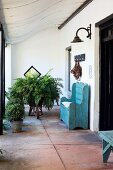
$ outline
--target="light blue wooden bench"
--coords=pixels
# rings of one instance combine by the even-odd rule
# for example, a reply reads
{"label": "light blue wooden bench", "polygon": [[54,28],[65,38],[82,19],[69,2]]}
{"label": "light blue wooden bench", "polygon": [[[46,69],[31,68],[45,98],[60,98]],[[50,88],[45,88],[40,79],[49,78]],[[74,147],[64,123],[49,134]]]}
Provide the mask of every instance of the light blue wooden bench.
{"label": "light blue wooden bench", "polygon": [[77,82],[72,85],[72,94],[70,99],[66,98],[67,97],[63,97],[61,98],[60,107],[60,119],[66,124],[69,129],[70,130],[74,129],[78,127],[80,127],[86,129],[88,128],[88,117],[89,101],[89,85],[85,83],[81,82]]}
{"label": "light blue wooden bench", "polygon": [[113,151],[113,130],[109,131],[99,131],[99,135],[102,139],[103,141],[102,145],[103,143],[103,149],[102,153],[103,157],[103,162],[106,163],[107,163],[107,161],[109,157],[111,151]]}

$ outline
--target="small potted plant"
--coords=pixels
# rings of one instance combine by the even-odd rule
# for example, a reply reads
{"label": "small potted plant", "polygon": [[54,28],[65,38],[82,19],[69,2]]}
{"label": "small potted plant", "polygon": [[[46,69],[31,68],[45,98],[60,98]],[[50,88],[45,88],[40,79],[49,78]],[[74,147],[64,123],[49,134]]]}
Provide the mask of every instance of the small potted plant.
{"label": "small potted plant", "polygon": [[[8,101],[6,105],[5,111],[5,115],[6,119],[8,119],[12,124],[12,128],[13,132],[20,132],[22,129],[23,120],[24,116],[24,103],[22,90],[23,88],[22,89],[22,84],[24,80],[20,78],[19,79],[18,78],[12,87],[7,94]],[[21,83],[21,87],[20,85]]]}

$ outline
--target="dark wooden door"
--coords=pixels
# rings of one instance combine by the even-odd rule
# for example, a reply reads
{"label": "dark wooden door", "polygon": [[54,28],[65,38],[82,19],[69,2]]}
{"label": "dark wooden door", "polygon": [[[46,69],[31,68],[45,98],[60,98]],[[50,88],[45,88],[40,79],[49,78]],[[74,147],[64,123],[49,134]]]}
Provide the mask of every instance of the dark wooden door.
{"label": "dark wooden door", "polygon": [[101,30],[100,35],[101,35],[101,39],[100,62],[100,130],[113,130],[113,30],[113,25],[112,25],[109,27]]}

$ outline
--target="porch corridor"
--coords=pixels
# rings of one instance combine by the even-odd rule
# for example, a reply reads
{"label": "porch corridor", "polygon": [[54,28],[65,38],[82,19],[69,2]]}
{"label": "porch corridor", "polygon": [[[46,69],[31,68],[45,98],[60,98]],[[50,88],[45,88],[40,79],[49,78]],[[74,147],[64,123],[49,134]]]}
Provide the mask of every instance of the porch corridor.
{"label": "porch corridor", "polygon": [[101,141],[98,137],[98,135],[93,133],[88,130],[76,130],[70,131],[66,128],[65,124],[58,119],[59,109],[58,107],[54,107],[54,109],[49,112],[45,110],[43,115],[38,121],[35,116],[27,117],[24,122],[23,132],[16,134],[10,132],[8,133],[5,132],[3,136],[0,136],[0,148],[5,149],[6,153],[4,152],[3,156],[0,156],[0,170],[102,170],[106,169],[109,170],[113,170],[113,154],[111,153],[110,157],[107,164],[103,164],[102,161],[101,150],[102,152],[101,145]]}

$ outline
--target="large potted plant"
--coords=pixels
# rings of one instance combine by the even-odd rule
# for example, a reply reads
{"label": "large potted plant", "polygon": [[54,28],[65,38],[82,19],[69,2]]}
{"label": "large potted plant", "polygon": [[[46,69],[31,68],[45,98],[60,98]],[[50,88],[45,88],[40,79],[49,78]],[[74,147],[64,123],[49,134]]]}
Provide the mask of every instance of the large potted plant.
{"label": "large potted plant", "polygon": [[22,129],[23,120],[24,116],[24,104],[23,91],[24,83],[24,79],[20,78],[16,80],[16,81],[11,88],[10,88],[8,93],[7,94],[8,101],[6,105],[5,111],[5,115],[6,119],[8,119],[12,124],[12,128],[13,132],[20,132]]}
{"label": "large potted plant", "polygon": [[9,92],[8,98],[9,100],[6,106],[6,116],[10,121],[14,122],[15,120],[18,121],[18,119],[23,119],[24,107],[24,102],[25,102],[30,105],[29,115],[31,114],[31,110],[35,107],[35,111],[37,115],[37,118],[39,118],[39,113],[42,113],[42,106],[46,107],[46,108],[50,109],[53,107],[54,103],[54,101],[58,102],[59,96],[61,92],[61,87],[63,87],[61,81],[63,79],[58,78],[54,78],[48,73],[43,76],[42,76],[39,77],[35,75],[26,77],[24,78],[18,78],[14,84],[13,85]]}
{"label": "large potted plant", "polygon": [[45,108],[51,109],[53,106],[55,101],[59,102],[58,101],[61,91],[61,87],[63,87],[63,86],[61,82],[62,79],[58,78],[54,78],[48,73],[43,76],[38,77],[35,75],[31,77],[27,77],[25,78],[24,91],[24,97],[26,101],[30,106],[29,115],[30,115],[32,107],[35,107],[36,109],[35,111],[37,115],[37,118],[39,118],[39,113],[42,112],[42,106],[47,107]]}
{"label": "large potted plant", "polygon": [[37,75],[34,75],[30,76],[26,76],[24,80],[24,85],[23,89],[24,93],[23,91],[24,99],[25,103],[26,103],[30,106],[29,109],[29,116],[30,116],[32,111],[36,106],[35,102],[36,90],[38,87],[39,81],[39,77]]}
{"label": "large potted plant", "polygon": [[47,74],[39,78],[39,80],[37,88],[35,90],[35,102],[37,106],[40,101],[40,105],[42,100],[42,105],[47,108],[50,109],[53,107],[54,103],[54,101],[57,101],[57,103],[61,92],[61,87],[63,87],[62,83],[61,82],[62,79],[58,78],[53,78],[51,75]]}

